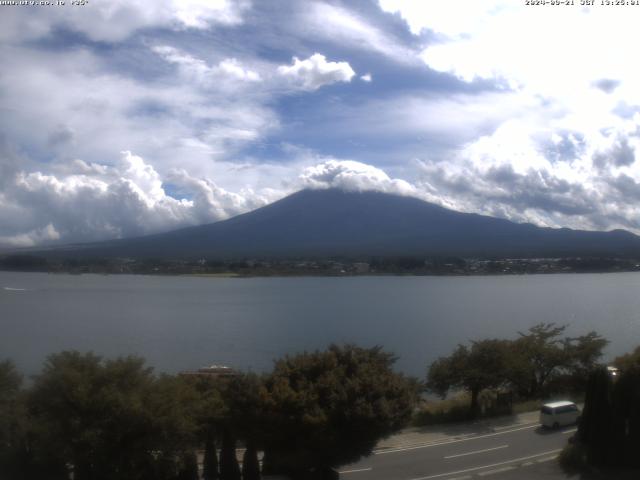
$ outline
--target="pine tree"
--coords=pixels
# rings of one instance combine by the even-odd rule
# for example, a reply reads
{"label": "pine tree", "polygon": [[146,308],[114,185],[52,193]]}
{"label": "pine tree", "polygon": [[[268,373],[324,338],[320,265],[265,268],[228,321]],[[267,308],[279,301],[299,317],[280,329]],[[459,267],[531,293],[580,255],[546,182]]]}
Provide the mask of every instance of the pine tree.
{"label": "pine tree", "polygon": [[215,443],[215,438],[212,431],[208,431],[205,443],[205,450],[203,464],[203,480],[219,480],[218,461]]}
{"label": "pine tree", "polygon": [[223,434],[222,447],[220,455],[220,480],[241,480],[241,474],[236,455],[236,441],[229,430],[226,428]]}
{"label": "pine tree", "polygon": [[242,472],[243,480],[260,480],[260,471],[259,464],[257,456],[257,450],[252,442],[248,444],[243,457],[243,465]]}

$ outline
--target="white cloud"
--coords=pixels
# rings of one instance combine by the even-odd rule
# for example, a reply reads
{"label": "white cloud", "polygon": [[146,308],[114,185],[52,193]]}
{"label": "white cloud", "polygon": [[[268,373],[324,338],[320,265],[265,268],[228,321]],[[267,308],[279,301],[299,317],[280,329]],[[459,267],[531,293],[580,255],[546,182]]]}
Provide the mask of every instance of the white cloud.
{"label": "white cloud", "polygon": [[395,0],[378,0],[380,7],[387,12],[399,14],[407,23],[411,32],[416,35],[427,29],[450,36],[457,36],[483,27],[492,13],[496,13],[515,4],[508,0],[496,0],[480,2],[476,0],[457,0],[453,2],[442,0],[437,0],[428,2]]}
{"label": "white cloud", "polygon": [[[602,105],[603,98],[594,86],[606,78],[613,85],[637,84],[640,74],[620,45],[633,44],[640,38],[636,27],[640,10],[623,8],[614,9],[595,6],[588,8],[534,8],[525,6],[524,2],[497,0],[478,2],[473,0],[420,2],[402,2],[395,0],[378,0],[384,10],[400,14],[408,23],[414,35],[425,29],[439,33],[442,37],[436,42],[432,41],[423,49],[422,58],[429,67],[442,72],[450,72],[467,81],[479,78],[502,80],[514,88],[545,96],[577,109],[581,104]],[[628,88],[627,94],[639,99],[637,91],[632,94]],[[566,45],[579,45],[567,50]]]}
{"label": "white cloud", "polygon": [[[41,172],[19,172],[0,194],[0,218],[4,217],[6,212],[13,211],[7,216],[10,222],[4,225],[3,234],[0,238],[0,246],[30,246],[54,241],[71,242],[127,237],[169,230],[190,225],[214,222],[263,205],[274,196],[267,190],[263,199],[260,192],[246,190],[236,194],[219,187],[212,180],[195,178],[183,171],[174,171],[165,179],[190,198],[174,198],[166,192],[163,179],[153,166],[138,156],[125,150],[116,166],[89,165],[81,161],[75,162],[76,172],[71,167],[65,175],[46,174]],[[15,214],[18,209],[22,212],[19,218]]]}
{"label": "white cloud", "polygon": [[[419,186],[427,192],[429,199],[457,209],[480,212],[543,225],[593,229],[624,228],[639,231],[637,202],[640,180],[640,165],[637,161],[640,95],[635,87],[640,81],[640,73],[621,46],[637,43],[640,36],[637,29],[640,10],[599,6],[551,9],[526,7],[524,3],[505,0],[443,2],[402,2],[395,0],[378,0],[382,10],[402,16],[413,34],[426,40],[421,56],[425,64],[433,70],[449,73],[468,83],[482,79],[493,83],[504,93],[478,94],[479,98],[492,96],[509,98],[515,108],[512,116],[500,117],[491,130],[480,133],[450,154],[446,164],[427,160],[423,165],[423,176]],[[478,111],[470,116],[482,117]],[[566,44],[580,47],[567,49]],[[428,31],[436,35],[423,35]]]}
{"label": "white cloud", "polygon": [[256,82],[261,80],[260,76],[257,72],[243,68],[242,64],[238,60],[234,58],[229,58],[221,61],[218,65],[218,69],[235,78],[238,80],[243,80],[252,82]]}
{"label": "white cloud", "polygon": [[[259,82],[261,78],[260,74],[253,70],[246,68],[237,58],[228,58],[221,60],[216,66],[210,66],[203,60],[188,54],[174,47],[164,45],[152,47],[152,50],[168,62],[178,65],[183,76],[187,79],[193,81],[197,84],[209,87],[220,87],[220,81],[229,80],[233,82],[233,86],[238,87],[237,81],[255,82]],[[226,88],[231,85],[225,85]]]}
{"label": "white cloud", "polygon": [[339,160],[331,159],[305,169],[299,177],[302,188],[338,188],[348,191],[359,191],[372,190],[402,195],[419,196],[419,194],[413,186],[404,180],[391,178],[382,170],[371,165],[351,160]]}
{"label": "white cloud", "polygon": [[361,80],[366,82],[368,83],[372,81],[372,75],[369,73],[365,74],[360,77]]}
{"label": "white cloud", "polygon": [[309,7],[305,9],[305,14],[301,22],[301,35],[309,35],[342,45],[346,44],[353,48],[362,49],[376,52],[401,63],[415,63],[417,59],[416,53],[411,49],[405,46],[382,29],[371,24],[366,19],[347,9],[339,6],[321,2],[312,2]]}
{"label": "white cloud", "polygon": [[157,28],[186,29],[184,28],[203,29],[215,24],[236,25],[242,22],[242,14],[251,6],[247,0],[139,0],[134,2],[125,0],[111,0],[107,2],[92,2],[88,5],[80,7],[74,6],[68,1],[65,6],[47,7],[3,7],[3,14],[0,18],[0,39],[11,42],[42,37],[61,27],[79,32],[96,41],[119,42],[141,29]]}
{"label": "white cloud", "polygon": [[38,245],[47,244],[60,239],[60,234],[55,229],[51,223],[42,228],[36,229],[31,231],[10,236],[0,236],[0,246],[17,248],[30,247]]}
{"label": "white cloud", "polygon": [[171,5],[173,17],[179,22],[186,27],[202,29],[217,23],[229,25],[235,25],[242,22],[242,12],[251,6],[247,0],[172,0]]}
{"label": "white cloud", "polygon": [[[142,82],[109,70],[102,59],[83,49],[55,52],[39,52],[26,48],[8,47],[0,51],[0,59],[6,68],[0,74],[0,102],[10,115],[0,115],[0,126],[6,137],[19,146],[28,146],[31,155],[58,167],[78,158],[90,164],[103,164],[118,156],[120,151],[128,149],[136,152],[145,158],[153,158],[155,167],[164,174],[171,168],[187,168],[193,175],[215,175],[215,162],[233,157],[237,150],[248,143],[260,140],[265,134],[278,128],[279,120],[275,112],[265,102],[270,97],[259,89],[262,82],[254,80],[253,69],[239,61],[224,59],[211,65],[172,47],[159,47],[156,52],[148,51],[152,59],[159,55],[177,66],[177,70],[153,82]],[[39,128],[33,130],[32,125],[36,118]],[[42,85],[65,87],[42,89]],[[239,80],[238,75],[243,75],[247,80]]]}
{"label": "white cloud", "polygon": [[315,90],[323,86],[338,82],[350,82],[355,73],[348,62],[337,62],[327,61],[326,56],[316,53],[306,59],[302,60],[294,56],[292,66],[283,65],[278,67],[278,73],[293,84],[305,90]]}

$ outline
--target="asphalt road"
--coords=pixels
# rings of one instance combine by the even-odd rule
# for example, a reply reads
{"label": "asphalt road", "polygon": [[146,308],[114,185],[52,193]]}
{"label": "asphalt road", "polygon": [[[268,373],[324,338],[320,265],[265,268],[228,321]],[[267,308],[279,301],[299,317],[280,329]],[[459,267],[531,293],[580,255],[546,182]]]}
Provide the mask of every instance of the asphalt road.
{"label": "asphalt road", "polygon": [[459,439],[453,438],[430,444],[401,446],[394,449],[379,451],[357,463],[341,468],[340,479],[347,480],[465,480],[486,478],[499,480],[533,478],[565,478],[557,464],[557,455],[566,444],[568,439],[575,431],[575,427],[569,427],[554,431],[544,430],[537,424],[521,425],[500,428],[492,432]]}

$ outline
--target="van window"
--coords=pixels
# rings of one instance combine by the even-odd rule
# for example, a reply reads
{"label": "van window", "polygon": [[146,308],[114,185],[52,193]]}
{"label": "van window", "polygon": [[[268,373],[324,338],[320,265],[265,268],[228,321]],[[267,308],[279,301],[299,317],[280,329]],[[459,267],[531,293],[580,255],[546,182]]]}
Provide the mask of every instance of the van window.
{"label": "van window", "polygon": [[567,405],[565,406],[557,407],[555,410],[557,414],[561,414],[566,413],[575,412],[578,410],[576,405]]}
{"label": "van window", "polygon": [[553,410],[550,407],[544,406],[541,409],[541,413],[550,415],[553,414]]}

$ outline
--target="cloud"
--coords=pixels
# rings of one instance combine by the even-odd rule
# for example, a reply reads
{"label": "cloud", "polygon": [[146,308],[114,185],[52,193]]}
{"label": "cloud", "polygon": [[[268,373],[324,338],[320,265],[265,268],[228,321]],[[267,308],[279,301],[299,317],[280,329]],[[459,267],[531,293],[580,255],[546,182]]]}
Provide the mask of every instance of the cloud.
{"label": "cloud", "polygon": [[0,236],[0,246],[19,248],[30,247],[38,245],[47,244],[60,239],[60,234],[55,229],[51,223],[49,223],[44,227],[39,229],[35,229],[26,233],[17,234],[12,236]]}
{"label": "cloud", "polygon": [[[429,200],[454,208],[555,227],[563,226],[591,229],[627,228],[638,232],[640,224],[635,198],[640,175],[636,154],[639,144],[638,90],[629,86],[640,82],[640,74],[617,45],[633,44],[638,40],[637,19],[629,10],[600,8],[536,9],[508,0],[444,2],[402,2],[395,0],[378,0],[382,9],[403,19],[412,35],[423,40],[421,57],[425,65],[435,71],[452,76],[469,85],[485,82],[494,85],[494,93],[481,92],[476,96],[478,104],[490,96],[506,99],[514,108],[511,115],[496,116],[494,121],[447,152],[446,160],[428,155],[419,157],[423,175],[415,183]],[[581,45],[569,53],[561,45]],[[469,113],[474,119],[482,115]]]}
{"label": "cloud", "polygon": [[233,86],[238,87],[237,82],[257,82],[261,81],[261,77],[259,73],[243,66],[243,65],[237,58],[228,58],[221,60],[216,66],[210,66],[203,60],[190,55],[174,47],[163,45],[154,47],[151,49],[168,62],[178,65],[183,77],[196,83],[202,85],[209,87],[220,87],[220,81],[229,81],[233,82]]}
{"label": "cloud", "polygon": [[638,232],[640,228],[636,198],[640,177],[635,152],[639,145],[638,138],[632,133],[635,129],[603,131],[591,137],[582,136],[578,132],[566,131],[559,134],[557,130],[528,123],[526,118],[505,122],[494,132],[468,144],[447,162],[421,161],[422,178],[415,183],[418,190],[425,192],[424,198],[453,209],[484,214],[551,227],[567,227],[594,230],[624,228]]}
{"label": "cloud", "polygon": [[[617,87],[622,90],[628,79],[639,80],[640,74],[619,46],[637,41],[636,16],[623,9],[583,8],[571,8],[551,10],[530,8],[519,2],[507,0],[494,0],[482,2],[463,0],[449,4],[442,2],[401,2],[397,0],[379,0],[380,6],[386,11],[400,15],[415,35],[428,30],[439,35],[438,41],[430,41],[425,45],[421,56],[428,67],[441,72],[449,72],[466,81],[482,78],[503,82],[513,88],[542,95],[578,108],[578,103],[598,98],[591,86],[595,86],[610,94]],[[573,49],[569,58],[562,45],[570,44],[580,45],[579,49]]]}
{"label": "cloud", "polygon": [[606,93],[611,93],[622,83],[618,80],[604,78],[594,81],[593,85],[601,90]]}
{"label": "cloud", "polygon": [[[144,158],[154,158],[154,164],[163,174],[172,168],[187,168],[193,175],[215,175],[215,161],[234,157],[237,151],[245,145],[260,140],[267,132],[279,129],[279,120],[273,108],[267,102],[271,97],[268,91],[263,92],[257,71],[236,58],[228,57],[209,63],[174,47],[164,46],[141,50],[137,53],[148,62],[156,62],[165,70],[150,83],[109,69],[105,59],[86,49],[81,49],[43,52],[24,47],[6,47],[0,51],[0,59],[6,68],[0,75],[0,101],[6,115],[0,116],[0,125],[6,137],[17,146],[26,147],[33,159],[57,168],[79,158],[88,163],[105,164],[118,157],[121,150],[135,151]],[[38,129],[32,128],[33,122],[37,122]]]}
{"label": "cloud", "polygon": [[357,161],[323,158],[311,152],[293,148],[292,153],[297,156],[296,162],[285,172],[278,164],[270,167],[261,164],[261,180],[269,176],[286,176],[279,188],[245,186],[234,192],[220,186],[210,178],[194,176],[184,169],[173,169],[163,176],[145,159],[128,151],[122,152],[120,159],[112,166],[85,162],[78,159],[66,165],[65,170],[55,174],[38,171],[20,171],[0,189],[0,221],[4,221],[0,247],[23,247],[56,243],[83,242],[136,236],[218,221],[258,208],[303,188],[339,188],[350,191],[372,190],[403,195],[420,196],[420,192],[411,184],[403,180],[389,177],[383,170]]}
{"label": "cloud", "polygon": [[[347,191],[376,191],[420,198],[455,210],[478,213],[545,226],[590,229],[625,228],[640,231],[640,210],[636,200],[640,198],[640,177],[633,165],[611,163],[597,175],[595,168],[586,168],[585,164],[594,160],[594,147],[589,145],[582,149],[579,156],[549,163],[540,152],[544,142],[528,144],[529,155],[540,155],[539,163],[530,165],[511,163],[512,147],[506,145],[502,154],[488,163],[485,157],[508,138],[517,144],[518,125],[513,125],[470,144],[449,162],[422,160],[415,162],[419,173],[414,181],[394,177],[376,166],[352,160],[322,157],[313,152],[291,146],[291,153],[297,159],[284,171],[280,165],[238,166],[229,172],[235,176],[245,169],[262,171],[252,186],[246,184],[233,192],[207,177],[198,177],[183,169],[174,169],[163,175],[141,157],[125,150],[114,166],[76,161],[66,165],[66,171],[55,174],[20,171],[0,189],[0,220],[4,225],[0,245],[11,247],[98,240],[136,236],[222,220],[263,206],[300,189],[338,188]],[[614,149],[620,145],[615,135],[613,140],[606,138]],[[273,178],[281,178],[281,186],[274,188]]]}
{"label": "cloud", "polygon": [[415,188],[404,180],[390,178],[384,171],[371,165],[349,160],[338,160],[332,159],[305,169],[299,177],[302,188],[338,188],[348,191],[359,191],[372,190],[403,195],[420,196]]}
{"label": "cloud", "polygon": [[370,20],[346,8],[333,4],[321,2],[310,2],[300,20],[300,34],[312,36],[333,43],[341,45],[347,45],[352,48],[376,52],[397,62],[406,63],[415,63],[418,58],[416,52],[411,48],[406,46],[383,28],[374,25]]}
{"label": "cloud", "polygon": [[640,73],[621,46],[638,43],[634,9],[530,8],[510,0],[426,2],[363,2],[273,0],[266,5],[240,0],[172,0],[128,2],[117,0],[76,8],[4,8],[0,21],[0,131],[0,242],[13,245],[90,240],[142,234],[213,221],[256,208],[301,188],[371,189],[415,196],[452,208],[552,226],[605,229],[621,227],[640,232],[640,165],[636,159],[640,144]]}
{"label": "cloud", "polygon": [[11,42],[22,40],[30,40],[47,36],[61,28],[80,33],[95,41],[121,42],[139,30],[155,28],[182,29],[204,29],[212,25],[239,25],[243,20],[243,13],[251,7],[247,0],[140,0],[133,2],[125,0],[111,0],[107,2],[92,2],[88,5],[80,7],[74,6],[68,1],[65,6],[45,7],[3,7],[3,15],[0,19],[0,39]]}
{"label": "cloud", "polygon": [[316,53],[306,59],[302,60],[296,57],[293,58],[293,64],[289,66],[285,65],[278,66],[278,73],[293,84],[304,90],[316,90],[320,87],[338,82],[350,82],[355,73],[348,62],[337,62],[327,61],[326,56]]}
{"label": "cloud", "polygon": [[495,0],[488,2],[479,2],[472,0],[458,0],[454,2],[408,2],[400,0],[377,0],[383,11],[399,15],[405,20],[410,30],[414,35],[418,35],[426,29],[449,36],[461,35],[482,27],[488,20],[492,12],[497,12],[509,5],[509,0]]}
{"label": "cloud", "polygon": [[[214,222],[263,205],[270,197],[261,198],[258,192],[246,190],[240,195],[229,192],[209,180],[197,180],[181,170],[167,176],[175,187],[187,193],[189,198],[175,198],[168,194],[160,174],[146,161],[125,150],[116,166],[92,165],[79,161],[64,175],[45,174],[41,172],[19,172],[9,184],[5,185],[0,195],[0,218],[6,217],[10,221],[4,225],[0,243],[6,246],[29,246],[54,242],[69,242],[88,241],[135,236],[164,231],[190,225]],[[18,210],[22,213],[19,217],[15,215]]]}

